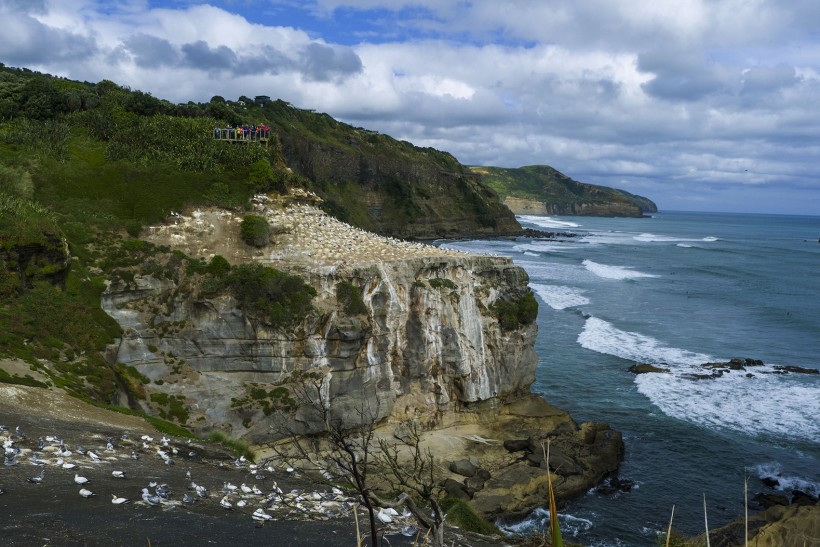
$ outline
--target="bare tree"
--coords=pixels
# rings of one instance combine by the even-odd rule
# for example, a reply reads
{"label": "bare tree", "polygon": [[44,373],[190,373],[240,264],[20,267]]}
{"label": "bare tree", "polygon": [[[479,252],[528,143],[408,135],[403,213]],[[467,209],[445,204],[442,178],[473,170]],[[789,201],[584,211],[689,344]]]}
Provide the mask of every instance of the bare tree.
{"label": "bare tree", "polygon": [[[428,531],[428,537],[433,547],[441,547],[444,543],[444,523],[446,515],[440,504],[440,500],[444,497],[444,489],[440,485],[439,474],[431,449],[421,447],[421,436],[417,422],[411,421],[398,428],[394,436],[398,443],[392,443],[383,438],[378,441],[380,450],[377,454],[377,461],[389,471],[388,479],[393,490],[402,492],[393,502],[385,502],[374,495],[374,500],[381,506],[395,506],[401,504],[405,505],[421,526]],[[428,507],[421,507],[415,502],[417,498]]]}
{"label": "bare tree", "polygon": [[[286,461],[307,463],[322,475],[325,480],[343,482],[356,492],[368,513],[372,546],[376,547],[379,523],[376,508],[406,506],[421,528],[427,531],[427,541],[434,547],[443,547],[445,513],[440,503],[445,493],[438,479],[440,474],[430,449],[422,446],[420,428],[415,421],[406,422],[397,428],[392,439],[376,437],[376,426],[379,418],[378,399],[374,393],[372,399],[362,394],[360,406],[353,411],[344,411],[333,407],[329,393],[328,376],[307,373],[288,386],[292,396],[298,403],[298,412],[303,423],[311,424],[314,430],[308,433],[299,430],[298,423],[291,414],[277,413],[277,434],[288,438],[286,442],[272,443],[271,447],[277,455]],[[379,471],[379,482],[386,483],[393,492],[400,492],[394,500],[380,499],[371,484],[370,474]],[[370,407],[368,401],[376,401],[377,408]]]}
{"label": "bare tree", "polygon": [[299,431],[291,415],[278,413],[276,429],[279,434],[290,439],[287,444],[272,443],[271,447],[276,454],[287,461],[301,460],[310,464],[327,480],[341,480],[357,493],[368,513],[372,547],[376,547],[378,530],[374,500],[368,480],[368,474],[373,463],[373,452],[377,445],[373,442],[378,411],[369,407],[367,397],[363,396],[361,405],[352,413],[341,414],[333,409],[328,393],[329,389],[326,375],[304,375],[290,386],[289,390],[299,405],[299,411],[306,422],[319,425],[321,430],[307,435]]}

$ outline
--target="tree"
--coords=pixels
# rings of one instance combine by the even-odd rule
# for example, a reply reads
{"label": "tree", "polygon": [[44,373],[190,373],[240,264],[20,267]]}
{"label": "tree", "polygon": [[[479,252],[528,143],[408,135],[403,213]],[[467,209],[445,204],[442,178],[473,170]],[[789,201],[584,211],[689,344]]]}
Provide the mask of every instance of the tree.
{"label": "tree", "polygon": [[[388,478],[391,482],[392,489],[401,492],[394,502],[386,502],[373,496],[380,506],[405,505],[420,525],[430,532],[430,542],[433,547],[440,547],[444,545],[444,523],[446,515],[440,503],[444,496],[444,490],[437,477],[435,460],[430,448],[422,448],[420,431],[417,422],[411,421],[402,425],[393,436],[400,444],[388,442],[385,438],[379,440],[380,451],[377,459],[390,472]],[[418,506],[414,499],[413,494],[429,506],[432,515],[428,515],[427,509]]]}
{"label": "tree", "polygon": [[[306,373],[289,387],[292,396],[298,403],[299,409],[297,413],[303,423],[318,425],[319,432],[297,431],[295,416],[277,413],[277,433],[287,438],[286,443],[274,443],[272,447],[275,453],[290,463],[307,462],[317,470],[326,481],[342,481],[355,491],[368,513],[372,547],[377,546],[378,528],[376,508],[406,506],[421,527],[429,531],[428,540],[433,547],[443,547],[445,513],[440,503],[444,493],[437,476],[438,472],[432,452],[422,446],[420,430],[416,422],[407,422],[397,430],[392,439],[376,438],[376,428],[379,415],[378,406],[374,409],[367,401],[379,401],[375,393],[361,395],[361,404],[354,412],[332,407],[327,374]],[[380,472],[379,477],[387,482],[391,490],[399,493],[393,500],[383,500],[374,490],[370,478],[374,472]]]}
{"label": "tree", "polygon": [[352,414],[344,414],[333,409],[330,403],[328,377],[318,373],[306,373],[298,376],[290,387],[291,396],[299,403],[299,411],[304,422],[316,424],[321,428],[321,435],[303,435],[301,431],[297,431],[296,420],[280,411],[277,415],[277,432],[290,440],[286,445],[272,444],[273,451],[287,461],[299,460],[308,463],[321,473],[325,480],[342,480],[358,495],[368,514],[372,547],[377,547],[378,530],[374,500],[368,480],[368,473],[373,462],[374,436],[377,413],[367,406],[364,393],[362,397],[362,405]]}

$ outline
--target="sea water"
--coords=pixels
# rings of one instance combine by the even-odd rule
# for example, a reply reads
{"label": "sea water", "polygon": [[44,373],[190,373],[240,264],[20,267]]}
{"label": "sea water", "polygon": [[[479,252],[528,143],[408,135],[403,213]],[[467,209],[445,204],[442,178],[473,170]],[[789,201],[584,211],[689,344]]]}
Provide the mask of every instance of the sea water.
{"label": "sea water", "polygon": [[[820,217],[802,216],[663,212],[643,219],[519,216],[523,226],[577,235],[556,240],[469,241],[446,244],[452,249],[508,256],[527,271],[539,304],[537,350],[539,359],[534,390],[555,405],[570,411],[576,420],[606,422],[623,433],[626,449],[619,476],[635,482],[632,491],[606,495],[593,491],[563,508],[559,515],[564,537],[587,545],[657,545],[658,535],[666,530],[674,504],[674,528],[691,535],[704,531],[704,495],[710,529],[743,515],[744,478],[748,476],[749,494],[772,491],[760,479],[777,478],[779,493],[790,495],[793,488],[820,495],[820,374],[782,373],[778,366],[820,367]],[[700,365],[734,358],[762,359],[765,365],[730,372],[714,379],[695,379],[706,372]],[[539,509],[523,522],[506,523],[512,529],[525,532],[543,526],[549,515]],[[644,362],[668,369],[668,373],[633,374],[628,367]]]}

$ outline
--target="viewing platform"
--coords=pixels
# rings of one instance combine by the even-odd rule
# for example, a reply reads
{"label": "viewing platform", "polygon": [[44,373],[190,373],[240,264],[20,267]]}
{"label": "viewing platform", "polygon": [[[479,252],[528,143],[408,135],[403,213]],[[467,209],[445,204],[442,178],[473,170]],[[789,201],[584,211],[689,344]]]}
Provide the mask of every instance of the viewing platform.
{"label": "viewing platform", "polygon": [[263,125],[257,126],[248,126],[221,128],[214,128],[214,139],[219,141],[232,142],[243,144],[256,143],[267,146],[270,139],[270,128]]}

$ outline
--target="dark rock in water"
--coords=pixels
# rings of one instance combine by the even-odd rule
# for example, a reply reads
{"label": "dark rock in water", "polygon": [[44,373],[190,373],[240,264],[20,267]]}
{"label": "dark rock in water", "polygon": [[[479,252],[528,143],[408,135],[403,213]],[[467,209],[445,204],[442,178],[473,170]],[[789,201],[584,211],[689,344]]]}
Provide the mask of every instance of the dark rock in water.
{"label": "dark rock in water", "polygon": [[650,364],[636,364],[631,366],[628,370],[634,374],[655,373],[668,373],[670,369],[655,366]]}
{"label": "dark rock in water", "polygon": [[456,474],[466,477],[471,477],[475,476],[479,468],[468,460],[463,459],[457,461],[451,462],[449,466],[450,471]]}
{"label": "dark rock in water", "polygon": [[814,505],[818,503],[818,498],[811,495],[805,492],[798,490],[793,490],[792,495],[791,504],[796,505]]}
{"label": "dark rock in water", "polygon": [[529,439],[513,439],[511,440],[505,440],[503,444],[504,448],[510,452],[516,452],[524,450],[529,449]]}
{"label": "dark rock in water", "polygon": [[766,486],[772,488],[778,488],[779,486],[779,481],[777,478],[771,477],[762,477],[761,482]]}
{"label": "dark rock in water", "polygon": [[780,506],[785,506],[789,504],[789,501],[787,497],[783,495],[777,494],[758,493],[752,498],[762,509],[767,509],[773,506],[779,505]]}
{"label": "dark rock in water", "polygon": [[775,366],[774,368],[779,371],[795,373],[806,374],[820,374],[820,370],[811,368],[807,368],[796,366]]}
{"label": "dark rock in water", "polygon": [[611,495],[620,492],[627,492],[631,491],[633,485],[633,481],[626,479],[621,479],[617,477],[611,477],[605,480],[596,487],[596,492],[603,495]]}
{"label": "dark rock in water", "polygon": [[468,491],[466,485],[453,479],[447,479],[442,482],[442,486],[449,496],[455,499],[469,500],[473,497]]}

